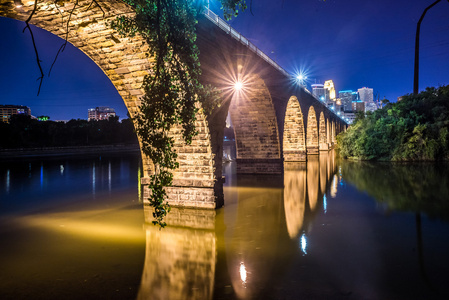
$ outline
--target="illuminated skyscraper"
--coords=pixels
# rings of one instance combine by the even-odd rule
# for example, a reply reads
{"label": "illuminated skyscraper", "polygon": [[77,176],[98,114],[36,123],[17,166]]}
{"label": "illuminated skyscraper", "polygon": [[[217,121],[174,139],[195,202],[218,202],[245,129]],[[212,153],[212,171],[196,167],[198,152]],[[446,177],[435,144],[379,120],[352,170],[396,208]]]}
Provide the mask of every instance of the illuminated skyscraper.
{"label": "illuminated skyscraper", "polygon": [[373,89],[371,88],[364,87],[359,89],[358,88],[359,99],[364,102],[373,102],[374,99],[373,94]]}
{"label": "illuminated skyscraper", "polygon": [[352,111],[352,101],[356,101],[357,99],[357,92],[355,92],[351,90],[345,90],[343,91],[339,91],[339,98],[341,99],[341,103],[344,111]]}
{"label": "illuminated skyscraper", "polygon": [[336,93],[333,81],[331,80],[326,80],[324,84],[324,89],[327,90],[327,95],[326,100],[328,101],[330,100],[335,101],[336,97]]}
{"label": "illuminated skyscraper", "polygon": [[324,85],[322,84],[313,84],[311,85],[312,89],[312,92],[314,96],[322,101],[326,100],[325,99],[325,92]]}

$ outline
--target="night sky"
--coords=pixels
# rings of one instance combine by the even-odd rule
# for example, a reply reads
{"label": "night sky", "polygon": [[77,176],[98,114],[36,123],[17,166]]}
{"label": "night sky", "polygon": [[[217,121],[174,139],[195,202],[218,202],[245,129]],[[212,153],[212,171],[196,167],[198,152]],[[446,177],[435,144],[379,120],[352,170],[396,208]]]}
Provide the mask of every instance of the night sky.
{"label": "night sky", "polygon": [[[230,22],[233,27],[278,63],[287,71],[293,74],[302,69],[308,77],[308,84],[322,83],[330,78],[334,81],[337,91],[365,87],[373,88],[376,96],[394,101],[400,96],[413,92],[413,78],[414,48],[416,24],[425,8],[435,0],[276,0],[252,0],[252,13],[248,10]],[[33,116],[49,115],[52,120],[66,120],[74,118],[87,119],[87,108],[99,106],[112,106],[121,118],[126,118],[126,109],[119,95],[104,73],[89,58],[73,47],[68,47],[60,57],[50,76],[45,78],[40,96],[36,97],[38,86],[36,79],[39,75],[29,33],[22,33],[23,23],[0,17],[0,104],[19,104],[31,107]],[[420,91],[428,86],[449,85],[449,2],[444,0],[428,11],[421,26],[420,71]],[[35,35],[44,70],[46,74],[63,40],[35,28]],[[222,16],[216,0],[210,0],[211,9]],[[251,0],[246,0],[249,7]]]}

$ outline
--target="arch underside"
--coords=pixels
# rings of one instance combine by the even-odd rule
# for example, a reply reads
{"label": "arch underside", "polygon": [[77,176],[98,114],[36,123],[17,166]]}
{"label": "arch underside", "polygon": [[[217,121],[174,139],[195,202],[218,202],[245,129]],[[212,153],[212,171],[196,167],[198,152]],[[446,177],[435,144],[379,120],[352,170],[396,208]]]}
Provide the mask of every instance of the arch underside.
{"label": "arch underside", "polygon": [[282,167],[280,161],[280,152],[278,132],[275,111],[270,94],[262,79],[256,75],[249,75],[247,81],[247,88],[240,92],[235,92],[232,96],[229,111],[235,134],[237,162],[237,173],[256,173],[260,174],[267,173],[271,174],[282,172]]}
{"label": "arch underside", "polygon": [[329,150],[329,147],[327,143],[326,130],[326,124],[323,111],[320,113],[319,124],[319,147],[320,151],[325,151]]}
{"label": "arch underside", "polygon": [[291,96],[288,102],[285,116],[283,138],[283,151],[284,161],[306,161],[306,152],[305,135],[303,115],[301,109],[298,99],[294,96]]}
{"label": "arch underside", "polygon": [[318,128],[317,119],[314,107],[310,106],[308,114],[307,129],[306,145],[307,149],[307,154],[318,154],[319,146],[319,135]]}
{"label": "arch underside", "polygon": [[[68,41],[87,55],[101,68],[111,81],[122,98],[131,116],[135,117],[141,103],[139,99],[144,93],[142,86],[145,77],[154,61],[153,57],[146,57],[149,47],[140,35],[130,38],[123,38],[108,25],[116,16],[133,14],[132,9],[122,1],[105,1],[99,2],[102,8],[92,4],[92,0],[79,0],[76,8],[70,18]],[[199,133],[194,139],[191,146],[187,146],[183,143],[180,128],[175,128],[171,133],[176,142],[175,150],[178,154],[179,169],[174,172],[174,181],[173,186],[167,189],[169,203],[174,206],[215,208],[213,160],[207,123],[204,116],[200,110],[197,116],[196,126]],[[65,26],[61,25],[67,21],[76,1],[43,1],[38,3],[36,12],[31,19],[30,23],[54,34],[64,39],[66,35]],[[0,5],[0,15],[22,21],[27,19],[34,7],[34,1],[22,2],[23,6],[16,6],[15,1],[2,1]],[[146,203],[150,192],[148,188],[149,176],[153,173],[154,167],[151,161],[142,152],[143,172],[144,176],[141,181],[144,188],[144,203]]]}

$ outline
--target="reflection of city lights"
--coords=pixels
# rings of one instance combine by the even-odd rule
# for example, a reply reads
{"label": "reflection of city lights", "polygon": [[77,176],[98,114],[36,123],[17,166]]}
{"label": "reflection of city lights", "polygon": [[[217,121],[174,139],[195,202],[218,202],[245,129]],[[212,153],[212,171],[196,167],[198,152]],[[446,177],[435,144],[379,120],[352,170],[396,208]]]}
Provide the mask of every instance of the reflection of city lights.
{"label": "reflection of city lights", "polygon": [[323,197],[323,205],[324,213],[327,213],[327,199],[325,194]]}
{"label": "reflection of city lights", "polygon": [[109,160],[108,169],[108,189],[110,193],[111,191],[111,187],[112,183],[111,185],[112,180],[111,167],[111,163]]}
{"label": "reflection of city lights", "polygon": [[303,253],[303,255],[307,255],[307,238],[305,234],[302,234],[300,240],[300,246]]}
{"label": "reflection of city lights", "polygon": [[41,163],[40,176],[40,185],[42,189],[43,187],[44,176],[43,167],[43,163]]}
{"label": "reflection of city lights", "polygon": [[241,280],[243,284],[246,284],[247,278],[247,273],[246,268],[243,262],[241,262],[239,271],[240,273]]}
{"label": "reflection of city lights", "polygon": [[335,198],[337,193],[338,178],[337,175],[334,175],[333,181],[332,181],[330,193],[332,198]]}
{"label": "reflection of city lights", "polygon": [[92,174],[92,192],[94,196],[95,194],[96,181],[95,172],[95,162],[93,163]]}
{"label": "reflection of city lights", "polygon": [[10,171],[8,168],[7,172],[6,181],[6,192],[9,193],[10,187]]}

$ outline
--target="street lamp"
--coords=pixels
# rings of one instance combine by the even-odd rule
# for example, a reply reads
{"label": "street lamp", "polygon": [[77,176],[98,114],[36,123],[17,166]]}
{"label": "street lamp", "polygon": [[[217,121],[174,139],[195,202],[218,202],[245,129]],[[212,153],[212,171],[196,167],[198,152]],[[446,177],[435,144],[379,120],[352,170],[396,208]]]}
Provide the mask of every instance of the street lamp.
{"label": "street lamp", "polygon": [[423,12],[417,24],[416,36],[415,41],[415,52],[414,73],[414,79],[413,92],[414,94],[418,94],[419,86],[419,39],[420,29],[421,23],[424,17],[428,10],[434,6],[439,2],[442,0],[437,0],[426,8]]}
{"label": "street lamp", "polygon": [[236,83],[235,81],[234,88],[236,91],[240,91],[243,87],[243,83],[241,81],[237,81]]}

